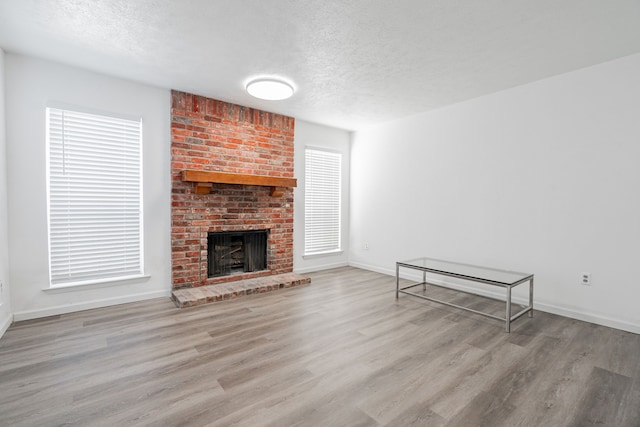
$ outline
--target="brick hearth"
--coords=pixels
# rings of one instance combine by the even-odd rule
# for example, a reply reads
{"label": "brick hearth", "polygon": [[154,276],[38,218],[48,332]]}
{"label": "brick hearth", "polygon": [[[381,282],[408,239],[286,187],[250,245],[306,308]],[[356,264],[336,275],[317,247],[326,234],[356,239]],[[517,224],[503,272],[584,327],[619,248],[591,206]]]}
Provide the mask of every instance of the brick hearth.
{"label": "brick hearth", "polygon": [[232,299],[243,296],[263,293],[311,283],[311,279],[307,277],[292,273],[283,274],[237,281],[222,284],[202,286],[195,288],[185,288],[172,291],[172,299],[176,305],[180,308],[190,307],[215,302]]}

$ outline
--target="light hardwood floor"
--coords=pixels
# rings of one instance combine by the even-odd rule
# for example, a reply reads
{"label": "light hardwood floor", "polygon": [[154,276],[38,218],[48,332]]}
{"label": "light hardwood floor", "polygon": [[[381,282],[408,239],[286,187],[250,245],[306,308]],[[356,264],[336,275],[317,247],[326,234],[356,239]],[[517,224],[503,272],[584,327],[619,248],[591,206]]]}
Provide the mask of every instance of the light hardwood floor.
{"label": "light hardwood floor", "polygon": [[[513,323],[511,335],[503,332],[503,323],[405,295],[395,301],[395,278],[349,267],[311,274],[312,285],[188,309],[178,309],[166,298],[13,324],[0,341],[0,426],[126,426],[133,425],[174,426],[190,425],[293,426],[585,426],[589,425],[640,426],[640,336],[540,312],[532,319],[525,317]],[[485,299],[438,289],[427,289],[444,297],[485,310],[502,310],[502,305]]]}

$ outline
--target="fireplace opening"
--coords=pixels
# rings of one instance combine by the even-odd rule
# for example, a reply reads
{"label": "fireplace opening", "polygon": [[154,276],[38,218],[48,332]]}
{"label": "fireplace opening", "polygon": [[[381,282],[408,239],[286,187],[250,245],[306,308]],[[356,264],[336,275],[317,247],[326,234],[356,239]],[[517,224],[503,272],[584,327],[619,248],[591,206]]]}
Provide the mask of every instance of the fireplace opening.
{"label": "fireplace opening", "polygon": [[264,270],[267,268],[267,230],[259,230],[255,231],[219,232],[208,232],[208,277],[214,277]]}

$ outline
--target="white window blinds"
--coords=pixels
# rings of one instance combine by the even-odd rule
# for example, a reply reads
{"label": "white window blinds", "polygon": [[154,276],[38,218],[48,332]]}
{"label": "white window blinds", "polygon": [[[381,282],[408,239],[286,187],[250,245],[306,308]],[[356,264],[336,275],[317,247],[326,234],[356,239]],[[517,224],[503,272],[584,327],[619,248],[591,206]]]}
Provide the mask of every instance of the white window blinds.
{"label": "white window blinds", "polygon": [[342,155],[338,153],[308,148],[305,152],[305,255],[310,255],[331,252],[340,250],[341,172]]}
{"label": "white window blinds", "polygon": [[50,265],[50,280],[52,286],[83,282],[88,282],[142,275],[141,178],[141,121],[49,108],[47,112],[48,134],[48,189]]}

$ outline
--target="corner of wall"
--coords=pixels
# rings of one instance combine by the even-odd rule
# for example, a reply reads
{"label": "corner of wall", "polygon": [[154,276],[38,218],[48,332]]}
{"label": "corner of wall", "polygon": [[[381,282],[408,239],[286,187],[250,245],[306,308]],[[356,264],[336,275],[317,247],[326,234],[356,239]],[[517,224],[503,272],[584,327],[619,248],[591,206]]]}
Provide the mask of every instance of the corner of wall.
{"label": "corner of wall", "polygon": [[[13,315],[9,312],[4,311],[0,311],[1,314],[2,312],[2,316],[0,319],[0,338],[1,338],[11,325],[13,321]],[[2,307],[0,307],[0,310],[2,310]]]}
{"label": "corner of wall", "polygon": [[13,314],[11,308],[10,288],[9,277],[8,227],[7,192],[7,153],[5,107],[5,80],[4,51],[0,48],[0,338],[13,322]]}

